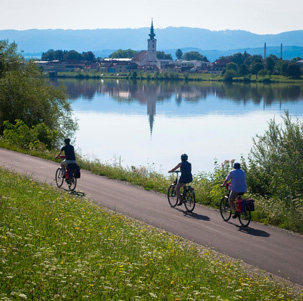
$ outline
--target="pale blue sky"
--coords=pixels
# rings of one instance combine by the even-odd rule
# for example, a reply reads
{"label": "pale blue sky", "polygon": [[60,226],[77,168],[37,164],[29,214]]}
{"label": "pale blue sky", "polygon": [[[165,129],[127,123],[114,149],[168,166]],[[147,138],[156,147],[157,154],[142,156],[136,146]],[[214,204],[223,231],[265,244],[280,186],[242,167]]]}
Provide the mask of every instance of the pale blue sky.
{"label": "pale blue sky", "polygon": [[35,28],[40,29],[85,29],[108,28],[132,28],[149,27],[151,18],[154,18],[154,28],[164,28],[172,26],[198,27],[213,30],[238,29],[260,34],[274,34],[294,30],[303,30],[303,0],[297,0],[212,0],[116,0],[112,1],[98,0],[54,0],[50,1],[42,0],[0,0],[1,17],[0,22],[0,29],[15,29],[22,30]]}

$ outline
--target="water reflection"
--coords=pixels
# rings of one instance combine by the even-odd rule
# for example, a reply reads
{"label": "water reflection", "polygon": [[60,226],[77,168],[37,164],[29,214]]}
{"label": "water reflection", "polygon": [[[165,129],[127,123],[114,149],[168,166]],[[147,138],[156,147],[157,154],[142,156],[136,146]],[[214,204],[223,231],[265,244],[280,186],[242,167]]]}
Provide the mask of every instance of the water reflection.
{"label": "water reflection", "polygon": [[268,85],[260,84],[241,84],[217,82],[135,82],[123,80],[102,81],[98,80],[65,80],[54,81],[55,85],[64,84],[71,99],[75,117],[79,120],[79,130],[76,134],[76,146],[81,149],[82,154],[86,155],[90,158],[98,158],[104,161],[111,161],[114,157],[124,166],[154,165],[157,171],[167,171],[177,164],[181,153],[187,152],[193,165],[194,173],[213,170],[213,164],[215,159],[222,163],[225,159],[239,159],[242,154],[246,159],[252,145],[252,139],[257,134],[263,134],[267,128],[269,119],[274,118],[279,122],[285,109],[289,110],[290,114],[302,118],[303,114],[303,87],[299,85],[275,84]]}
{"label": "water reflection", "polygon": [[164,101],[170,99],[175,96],[176,103],[187,102],[198,102],[206,98],[210,95],[214,95],[221,99],[227,99],[239,103],[253,102],[255,104],[259,104],[264,102],[266,106],[278,101],[282,103],[303,100],[303,86],[290,84],[262,84],[258,83],[252,84],[235,83],[213,82],[177,82],[173,81],[165,82],[151,82],[119,80],[110,81],[96,80],[81,80],[65,79],[63,80],[55,80],[52,82],[56,85],[63,83],[66,88],[71,100],[80,98],[92,100],[99,94],[107,95],[119,101],[138,101],[146,104],[149,98],[155,99],[158,102]]}

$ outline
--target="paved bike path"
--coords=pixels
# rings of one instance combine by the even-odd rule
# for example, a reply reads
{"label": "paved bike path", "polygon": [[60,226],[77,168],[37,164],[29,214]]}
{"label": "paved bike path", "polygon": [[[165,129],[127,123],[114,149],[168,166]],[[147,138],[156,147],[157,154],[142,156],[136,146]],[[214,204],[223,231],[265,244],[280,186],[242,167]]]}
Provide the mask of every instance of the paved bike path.
{"label": "paved bike path", "polygon": [[[98,176],[86,171],[82,171],[76,190],[84,193],[96,203],[102,206],[132,217],[202,245],[212,248],[217,251],[269,272],[303,286],[303,236],[251,221],[249,228],[241,228],[238,219],[227,222],[223,221],[218,210],[210,208],[197,204],[192,214],[187,213],[184,206],[173,208],[169,206],[166,195],[148,191],[124,182],[109,179],[105,177]],[[59,164],[57,163],[6,150],[0,148],[0,166],[10,170],[29,175],[36,180],[55,185],[54,178],[55,172]]]}

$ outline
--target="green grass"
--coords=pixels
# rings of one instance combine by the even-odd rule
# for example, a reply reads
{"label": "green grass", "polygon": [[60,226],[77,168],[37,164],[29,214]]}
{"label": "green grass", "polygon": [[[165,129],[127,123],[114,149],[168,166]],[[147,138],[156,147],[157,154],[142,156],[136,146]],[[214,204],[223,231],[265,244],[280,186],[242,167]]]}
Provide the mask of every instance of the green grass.
{"label": "green grass", "polygon": [[212,300],[303,300],[303,291],[294,290],[285,284],[277,282],[273,277],[252,271],[244,267],[241,262],[235,261],[172,235],[110,211],[102,209],[87,199],[68,194],[46,185],[39,184],[30,179],[0,169],[0,300],[20,300],[24,299],[43,300],[65,299],[70,300]]}

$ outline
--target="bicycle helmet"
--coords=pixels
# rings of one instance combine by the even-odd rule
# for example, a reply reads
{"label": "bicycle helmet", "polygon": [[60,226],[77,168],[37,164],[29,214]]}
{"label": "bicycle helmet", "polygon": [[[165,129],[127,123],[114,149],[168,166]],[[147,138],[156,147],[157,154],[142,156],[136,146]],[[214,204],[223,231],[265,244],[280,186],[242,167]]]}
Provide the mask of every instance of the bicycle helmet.
{"label": "bicycle helmet", "polygon": [[234,163],[233,167],[235,168],[233,169],[240,169],[241,167],[240,163]]}
{"label": "bicycle helmet", "polygon": [[183,162],[188,160],[188,155],[184,153],[184,154],[181,155],[181,161]]}
{"label": "bicycle helmet", "polygon": [[64,139],[64,143],[67,144],[71,143],[70,142],[70,140],[71,139],[68,138]]}

